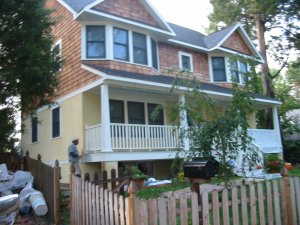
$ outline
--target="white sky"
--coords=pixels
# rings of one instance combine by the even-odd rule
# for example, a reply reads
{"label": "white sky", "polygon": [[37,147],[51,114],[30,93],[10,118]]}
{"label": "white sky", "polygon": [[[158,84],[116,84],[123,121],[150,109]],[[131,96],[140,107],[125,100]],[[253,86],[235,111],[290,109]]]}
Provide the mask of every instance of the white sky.
{"label": "white sky", "polygon": [[179,25],[205,33],[205,28],[209,27],[209,21],[207,17],[212,11],[212,7],[209,0],[149,0],[153,5],[154,7],[159,13],[167,22],[171,22]]}

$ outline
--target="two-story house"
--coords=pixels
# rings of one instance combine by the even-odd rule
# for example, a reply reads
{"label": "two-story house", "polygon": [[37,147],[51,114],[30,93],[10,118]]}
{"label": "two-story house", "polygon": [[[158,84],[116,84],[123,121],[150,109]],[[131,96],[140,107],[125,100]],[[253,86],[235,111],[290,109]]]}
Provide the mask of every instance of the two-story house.
{"label": "two-story house", "polygon": [[[79,149],[83,155],[81,166],[84,172],[108,170],[128,163],[142,165],[150,174],[159,178],[167,175],[178,144],[178,133],[174,132],[174,125],[170,120],[170,111],[162,109],[155,121],[150,116],[157,106],[172,103],[190,101],[186,96],[184,87],[178,92],[170,92],[175,74],[166,72],[169,68],[190,71],[202,82],[202,91],[215,100],[221,111],[231,100],[232,96],[230,87],[233,80],[243,85],[244,79],[243,74],[249,69],[247,63],[235,62],[239,72],[231,72],[228,61],[233,54],[260,61],[264,61],[241,25],[237,24],[207,36],[196,31],[166,22],[147,0],[47,0],[45,6],[53,10],[53,16],[58,22],[53,28],[53,33],[57,41],[55,47],[60,49],[60,53],[64,62],[59,72],[60,83],[55,104],[37,109],[36,117],[24,119],[25,131],[22,136],[22,147],[24,151],[29,151],[31,158],[41,154],[43,161],[52,165],[57,158],[62,166],[63,181],[68,181],[69,167],[67,149],[73,137],[80,137]],[[278,100],[256,95],[255,104],[256,109],[273,108],[274,129],[256,129],[255,113],[249,114],[249,134],[255,138],[254,144],[263,152],[282,152],[277,112]],[[188,123],[186,117],[180,115],[180,125],[186,127]],[[188,139],[184,144],[184,149],[189,149]],[[185,116],[187,112],[178,112]]]}

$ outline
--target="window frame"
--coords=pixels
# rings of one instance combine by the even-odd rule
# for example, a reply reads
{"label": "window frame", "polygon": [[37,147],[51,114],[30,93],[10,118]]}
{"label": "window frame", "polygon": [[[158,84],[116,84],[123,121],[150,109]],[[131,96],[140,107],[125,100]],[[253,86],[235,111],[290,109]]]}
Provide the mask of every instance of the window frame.
{"label": "window frame", "polygon": [[[228,78],[228,72],[227,61],[227,57],[223,56],[211,56],[210,59],[210,64],[211,74],[211,78],[212,82],[219,83],[227,83],[229,79]],[[215,78],[214,74],[213,59],[216,58],[223,58],[224,62],[224,68],[225,76],[225,80],[223,81],[216,81]]]}
{"label": "window frame", "polygon": [[[130,54],[129,47],[130,49],[129,42],[129,30],[128,30],[121,28],[117,27],[113,27],[113,57],[115,60],[119,60],[129,62],[130,60]],[[117,45],[121,46],[126,47],[127,53],[127,57],[126,59],[116,58],[115,53],[115,45]],[[117,30],[125,31],[127,36],[126,35],[127,41],[127,43],[125,44],[116,42],[115,39],[115,35],[114,31]]]}
{"label": "window frame", "polygon": [[[52,139],[56,139],[61,137],[61,108],[62,107],[58,106],[54,108],[52,108],[51,113],[51,135]],[[54,110],[58,110],[58,134],[56,137],[54,134],[54,122],[55,124],[54,117]]]}
{"label": "window frame", "polygon": [[[141,65],[148,65],[149,63],[148,54],[149,48],[148,50],[147,39],[147,35],[137,32],[134,32],[133,30],[132,35],[132,53],[133,57],[132,59],[133,63],[135,63]],[[143,51],[144,53],[144,55],[146,62],[142,63],[138,62],[136,62],[135,53],[135,49],[138,49]],[[145,48],[143,48],[139,46],[135,46],[135,42],[134,37],[136,35],[144,38],[145,42],[144,45],[145,43]]]}
{"label": "window frame", "polygon": [[[181,52],[178,53],[179,59],[179,66],[180,70],[190,72],[194,72],[193,63],[193,55],[189,53]],[[183,56],[186,57],[190,58],[189,59],[190,67],[190,69],[184,69],[183,66]]]}
{"label": "window frame", "polygon": [[[109,99],[109,109],[111,110],[111,103],[114,102],[122,103],[123,108],[122,106],[122,108],[123,122],[117,122],[118,123],[120,123],[125,124],[126,120],[125,119],[125,105],[124,101],[120,100],[113,99]],[[111,111],[110,113],[110,121],[111,123],[115,123],[117,123],[116,122],[112,122]]]}
{"label": "window frame", "polygon": [[[107,40],[106,31],[106,26],[104,25],[86,25],[85,28],[85,53],[86,59],[93,59],[91,60],[98,59],[106,59],[107,55],[107,49],[106,44]],[[88,41],[88,28],[90,28],[91,27],[96,27],[103,28],[104,34],[104,41]],[[88,55],[88,43],[91,42],[103,43],[104,49],[104,55],[102,56],[94,56],[92,57]]]}

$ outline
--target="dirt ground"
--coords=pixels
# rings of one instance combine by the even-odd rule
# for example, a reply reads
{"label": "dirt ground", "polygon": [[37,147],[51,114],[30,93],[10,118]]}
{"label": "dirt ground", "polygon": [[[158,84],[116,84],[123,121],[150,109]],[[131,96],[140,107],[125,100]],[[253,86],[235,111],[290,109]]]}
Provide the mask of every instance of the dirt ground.
{"label": "dirt ground", "polygon": [[14,225],[54,225],[53,223],[49,222],[50,221],[46,218],[42,217],[38,217],[34,215],[31,212],[27,214],[18,213],[18,214],[15,220]]}

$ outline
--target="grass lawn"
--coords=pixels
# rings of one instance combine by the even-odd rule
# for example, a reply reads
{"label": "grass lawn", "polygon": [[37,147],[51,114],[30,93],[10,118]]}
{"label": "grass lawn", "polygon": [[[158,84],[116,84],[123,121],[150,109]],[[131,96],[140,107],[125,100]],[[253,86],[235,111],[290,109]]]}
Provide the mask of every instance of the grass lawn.
{"label": "grass lawn", "polygon": [[296,176],[300,177],[300,168],[299,167],[294,165],[292,169],[293,170],[290,170],[288,174],[292,176]]}

